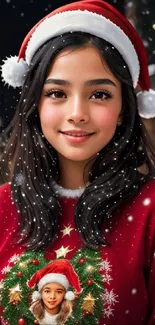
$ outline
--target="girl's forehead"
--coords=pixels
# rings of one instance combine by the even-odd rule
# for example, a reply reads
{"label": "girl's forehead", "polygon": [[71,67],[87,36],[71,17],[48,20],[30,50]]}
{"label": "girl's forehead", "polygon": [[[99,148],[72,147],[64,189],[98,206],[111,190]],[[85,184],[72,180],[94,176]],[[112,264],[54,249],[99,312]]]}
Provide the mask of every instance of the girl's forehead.
{"label": "girl's forehead", "polygon": [[46,283],[48,284],[44,285],[43,289],[54,289],[52,288],[56,289],[60,289],[64,290],[64,287],[60,284],[56,282],[49,282],[51,283]]}
{"label": "girl's forehead", "polygon": [[[83,77],[90,77],[92,78],[95,74],[99,76],[105,74],[110,76],[115,82],[119,84],[118,80],[113,74],[104,57],[99,50],[94,46],[89,44],[82,47],[74,48],[68,48],[64,49],[58,53],[51,64],[47,75],[47,79],[52,76],[58,76],[63,79],[63,77],[66,78],[73,79],[77,80],[76,72],[78,75],[78,79],[82,80]],[[80,68],[80,74],[78,73]]]}

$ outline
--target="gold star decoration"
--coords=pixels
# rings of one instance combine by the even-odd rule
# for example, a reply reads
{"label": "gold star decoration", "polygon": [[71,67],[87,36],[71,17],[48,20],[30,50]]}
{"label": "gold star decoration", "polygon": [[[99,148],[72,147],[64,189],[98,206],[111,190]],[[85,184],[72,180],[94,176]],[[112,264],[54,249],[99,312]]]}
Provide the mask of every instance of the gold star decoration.
{"label": "gold star decoration", "polygon": [[91,293],[89,292],[85,298],[84,297],[83,302],[81,308],[83,310],[92,313],[90,314],[94,314],[95,300]]}
{"label": "gold star decoration", "polygon": [[72,251],[72,249],[70,250],[68,245],[67,247],[61,246],[61,248],[57,250],[55,250],[56,254],[56,258],[63,257],[65,258],[68,252]]}
{"label": "gold star decoration", "polygon": [[30,259],[19,263],[19,267],[25,269],[27,268],[29,263],[30,263],[31,260]]}
{"label": "gold star decoration", "polygon": [[75,229],[73,228],[69,225],[68,227],[66,226],[65,225],[63,230],[60,231],[63,233],[63,238],[65,235],[69,235],[70,237],[70,232]]}
{"label": "gold star decoration", "polygon": [[93,265],[89,265],[86,267],[86,271],[89,273],[93,273],[95,271],[95,267]]}
{"label": "gold star decoration", "polygon": [[10,296],[9,302],[11,303],[15,301],[17,302],[21,301],[22,296],[22,292],[20,288],[19,284],[18,284],[13,287],[9,289],[9,298]]}

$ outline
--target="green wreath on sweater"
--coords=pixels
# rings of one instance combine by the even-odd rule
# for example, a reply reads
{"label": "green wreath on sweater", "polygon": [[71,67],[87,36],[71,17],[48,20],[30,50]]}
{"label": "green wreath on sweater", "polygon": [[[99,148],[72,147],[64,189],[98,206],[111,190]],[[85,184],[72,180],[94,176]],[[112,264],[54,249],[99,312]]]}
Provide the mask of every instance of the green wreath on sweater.
{"label": "green wreath on sweater", "polygon": [[[1,293],[1,302],[3,309],[3,318],[9,325],[30,325],[38,323],[29,309],[32,301],[32,294],[36,288],[34,290],[28,289],[27,282],[36,271],[41,269],[51,262],[45,260],[43,252],[37,252],[27,251],[21,255],[16,263],[7,274],[3,282]],[[72,325],[89,325],[91,324],[96,325],[101,317],[103,310],[103,302],[102,298],[104,290],[103,288],[102,277],[99,271],[101,261],[100,252],[95,252],[89,249],[81,249],[76,254],[72,260],[70,261],[76,273],[78,274],[82,289],[82,293],[78,296],[80,297],[74,301],[73,310],[71,316],[65,324]]]}

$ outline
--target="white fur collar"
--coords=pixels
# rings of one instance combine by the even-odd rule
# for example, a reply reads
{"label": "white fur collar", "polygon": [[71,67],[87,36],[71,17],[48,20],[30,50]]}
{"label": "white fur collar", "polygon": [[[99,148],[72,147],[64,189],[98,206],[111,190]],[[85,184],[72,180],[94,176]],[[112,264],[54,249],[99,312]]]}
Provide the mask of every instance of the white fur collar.
{"label": "white fur collar", "polygon": [[45,315],[43,319],[41,320],[40,324],[43,325],[57,325],[58,324],[56,320],[56,319],[58,315],[59,314],[53,315],[49,314],[45,309]]}
{"label": "white fur collar", "polygon": [[81,196],[83,193],[85,189],[85,186],[84,188],[74,189],[68,189],[64,188],[58,184],[54,182],[53,181],[52,186],[55,192],[56,193],[61,197],[73,198],[77,198]]}

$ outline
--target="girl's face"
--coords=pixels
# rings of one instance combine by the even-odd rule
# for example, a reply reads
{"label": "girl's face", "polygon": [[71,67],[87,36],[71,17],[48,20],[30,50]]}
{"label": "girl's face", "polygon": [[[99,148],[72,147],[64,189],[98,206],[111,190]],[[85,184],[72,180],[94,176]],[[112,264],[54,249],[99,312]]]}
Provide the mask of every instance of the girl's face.
{"label": "girl's face", "polygon": [[41,293],[43,302],[46,310],[48,312],[51,314],[56,314],[59,312],[60,308],[60,306],[64,298],[66,292],[64,287],[60,284],[53,282],[54,283],[49,283],[44,286]]}
{"label": "girl's face", "polygon": [[72,49],[64,50],[58,54],[51,66],[42,91],[39,107],[39,112],[42,130],[45,137],[48,141],[57,151],[59,159],[64,159],[75,161],[88,161],[95,157],[98,152],[109,143],[115,132],[122,105],[121,84],[112,73],[105,62],[101,60],[100,54],[95,47],[86,46],[82,48],[71,50]]}

